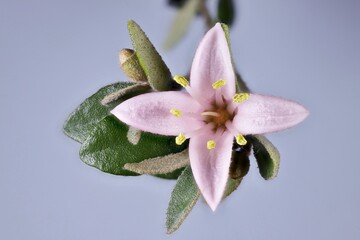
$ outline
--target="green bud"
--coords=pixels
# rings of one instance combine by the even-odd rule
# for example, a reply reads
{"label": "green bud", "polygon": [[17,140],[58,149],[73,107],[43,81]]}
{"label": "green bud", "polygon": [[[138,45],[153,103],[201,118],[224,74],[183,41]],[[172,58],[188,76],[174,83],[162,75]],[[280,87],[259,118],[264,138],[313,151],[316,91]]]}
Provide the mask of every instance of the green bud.
{"label": "green bud", "polygon": [[147,82],[147,78],[145,73],[141,66],[138,58],[136,55],[135,51],[131,49],[122,49],[119,54],[119,58],[121,67],[125,74],[131,79],[135,81]]}
{"label": "green bud", "polygon": [[231,163],[229,173],[230,178],[235,179],[240,179],[242,178],[248,173],[250,165],[249,157],[251,150],[251,144],[247,143],[246,145],[242,146],[236,144],[234,150],[233,148]]}

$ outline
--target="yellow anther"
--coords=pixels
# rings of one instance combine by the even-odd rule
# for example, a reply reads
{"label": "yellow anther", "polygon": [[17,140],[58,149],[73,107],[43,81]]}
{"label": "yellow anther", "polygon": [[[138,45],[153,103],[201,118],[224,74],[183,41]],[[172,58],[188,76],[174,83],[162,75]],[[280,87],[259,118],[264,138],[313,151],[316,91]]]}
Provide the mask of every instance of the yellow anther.
{"label": "yellow anther", "polygon": [[188,80],[185,78],[186,77],[176,75],[176,76],[173,77],[174,80],[180,85],[184,87],[188,86],[189,84]]}
{"label": "yellow anther", "polygon": [[226,81],[222,79],[221,79],[217,81],[212,84],[213,89],[218,89],[222,87],[226,84]]}
{"label": "yellow anther", "polygon": [[171,108],[170,113],[176,117],[181,117],[182,116],[182,112],[180,110],[176,109],[172,109]]}
{"label": "yellow anther", "polygon": [[185,142],[186,138],[186,136],[184,134],[180,133],[175,139],[176,144],[179,145],[183,144]]}
{"label": "yellow anther", "polygon": [[210,140],[208,141],[207,142],[207,149],[209,149],[210,150],[215,148],[216,146],[216,142],[214,140]]}
{"label": "yellow anther", "polygon": [[246,145],[247,144],[247,140],[245,138],[242,134],[238,134],[236,137],[236,140],[237,144],[242,145]]}
{"label": "yellow anther", "polygon": [[233,102],[236,103],[240,103],[246,101],[249,97],[250,95],[247,93],[237,93],[239,94],[235,94],[233,98]]}

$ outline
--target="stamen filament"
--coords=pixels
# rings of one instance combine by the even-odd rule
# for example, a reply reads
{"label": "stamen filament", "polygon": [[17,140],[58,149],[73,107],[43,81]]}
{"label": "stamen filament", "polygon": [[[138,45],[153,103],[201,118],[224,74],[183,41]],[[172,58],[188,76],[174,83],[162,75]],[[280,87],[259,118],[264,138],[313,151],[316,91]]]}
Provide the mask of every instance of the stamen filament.
{"label": "stamen filament", "polygon": [[220,114],[216,112],[206,111],[207,112],[202,112],[201,115],[205,116],[209,116],[220,117],[221,115]]}
{"label": "stamen filament", "polygon": [[172,78],[180,85],[184,87],[187,87],[189,84],[189,82],[185,77],[177,75]]}
{"label": "stamen filament", "polygon": [[186,138],[186,136],[184,134],[180,133],[175,139],[175,141],[177,145],[181,145],[185,142]]}
{"label": "stamen filament", "polygon": [[180,117],[185,118],[190,118],[198,120],[203,122],[204,121],[206,120],[206,116],[204,116],[201,114],[193,112],[188,112],[184,111],[184,112],[178,109],[173,108],[168,111],[175,117],[180,118]]}
{"label": "stamen filament", "polygon": [[211,140],[207,141],[207,149],[210,150],[215,148],[216,146],[216,142],[214,140]]}
{"label": "stamen filament", "polygon": [[170,113],[176,117],[181,117],[182,116],[182,112],[180,110],[176,109],[170,109]]}
{"label": "stamen filament", "polygon": [[224,107],[223,94],[222,96],[222,91],[220,88],[219,90],[215,92],[215,100],[217,105],[222,107],[223,105]]}

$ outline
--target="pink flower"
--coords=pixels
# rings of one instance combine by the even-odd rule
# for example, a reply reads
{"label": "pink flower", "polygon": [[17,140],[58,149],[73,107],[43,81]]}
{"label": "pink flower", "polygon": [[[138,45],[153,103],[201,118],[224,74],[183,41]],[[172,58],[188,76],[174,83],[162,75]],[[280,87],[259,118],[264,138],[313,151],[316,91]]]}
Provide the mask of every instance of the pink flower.
{"label": "pink flower", "polygon": [[124,122],[138,129],[156,134],[176,136],[176,143],[181,144],[189,137],[189,158],[195,180],[203,196],[213,211],[216,209],[222,198],[228,178],[234,137],[238,145],[246,145],[246,140],[243,135],[269,133],[289,128],[299,123],[307,117],[308,111],[302,106],[296,103],[276,97],[244,93],[236,93],[235,78],[230,53],[224,31],[219,23],[206,33],[197,50],[191,68],[190,83],[183,77],[177,76],[173,79],[184,87],[188,93],[175,91],[149,93],[134,97],[118,105],[111,113]]}

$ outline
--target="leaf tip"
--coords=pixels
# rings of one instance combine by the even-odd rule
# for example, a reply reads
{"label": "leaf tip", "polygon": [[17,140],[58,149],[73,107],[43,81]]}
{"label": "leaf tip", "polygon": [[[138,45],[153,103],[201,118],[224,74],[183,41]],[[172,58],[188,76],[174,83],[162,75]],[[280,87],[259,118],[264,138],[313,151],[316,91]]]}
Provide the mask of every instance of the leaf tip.
{"label": "leaf tip", "polygon": [[127,25],[130,26],[136,24],[136,22],[134,20],[130,19],[127,21]]}
{"label": "leaf tip", "polygon": [[124,170],[132,171],[133,172],[137,172],[133,170],[135,169],[133,168],[131,163],[126,163],[123,167]]}

